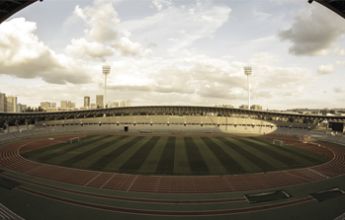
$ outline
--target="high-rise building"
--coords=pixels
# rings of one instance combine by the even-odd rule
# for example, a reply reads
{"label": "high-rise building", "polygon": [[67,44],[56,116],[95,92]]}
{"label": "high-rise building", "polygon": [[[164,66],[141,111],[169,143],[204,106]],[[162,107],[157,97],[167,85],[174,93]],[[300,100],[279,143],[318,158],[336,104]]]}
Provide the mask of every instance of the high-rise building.
{"label": "high-rise building", "polygon": [[7,110],[7,105],[6,94],[2,93],[0,93],[0,112],[6,112]]}
{"label": "high-rise building", "polygon": [[56,105],[56,103],[54,102],[42,102],[41,101],[40,106],[44,111],[51,112],[53,112],[57,110]]}
{"label": "high-rise building", "polygon": [[90,96],[84,96],[84,109],[89,109],[90,107]]}
{"label": "high-rise building", "polygon": [[17,111],[18,113],[25,112],[26,108],[27,110],[27,105],[22,104],[18,103],[20,104],[17,104]]}
{"label": "high-rise building", "polygon": [[96,104],[97,108],[104,108],[104,96],[102,95],[96,95]]}
{"label": "high-rise building", "polygon": [[72,102],[68,100],[64,100],[60,102],[60,110],[65,111],[74,110],[75,108],[75,103]]}
{"label": "high-rise building", "polygon": [[261,105],[251,105],[250,109],[253,110],[258,110],[259,111],[263,109]]}
{"label": "high-rise building", "polygon": [[15,113],[17,112],[17,97],[13,96],[9,96],[6,98],[6,102],[7,108],[6,112]]}

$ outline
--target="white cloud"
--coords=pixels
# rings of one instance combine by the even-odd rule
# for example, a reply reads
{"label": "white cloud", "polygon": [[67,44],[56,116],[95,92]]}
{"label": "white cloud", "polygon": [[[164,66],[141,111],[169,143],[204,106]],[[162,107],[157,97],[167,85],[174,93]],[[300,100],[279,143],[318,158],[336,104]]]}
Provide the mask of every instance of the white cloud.
{"label": "white cloud", "polygon": [[335,93],[343,93],[343,88],[337,87],[335,87],[334,90]]}
{"label": "white cloud", "polygon": [[83,38],[77,39],[72,39],[71,44],[66,47],[66,52],[78,57],[104,60],[108,57],[110,57],[117,53],[118,54],[127,56],[138,55],[148,52],[137,42],[133,42],[130,38],[131,33],[118,27],[121,22],[117,12],[111,0],[95,0],[92,6],[88,6],[83,8],[77,5],[73,14],[83,20],[88,27],[84,30],[85,35]]}
{"label": "white cloud", "polygon": [[343,49],[339,48],[335,50],[336,55],[341,56],[345,56],[345,49]]}
{"label": "white cloud", "polygon": [[[171,102],[178,104],[187,104],[199,102],[211,104],[227,104],[238,105],[245,102],[247,94],[247,89],[246,78],[243,73],[243,67],[246,63],[224,58],[212,58],[206,55],[201,55],[190,53],[187,56],[171,58],[167,60],[156,57],[152,57],[143,59],[139,62],[132,62],[131,68],[126,68],[131,61],[131,59],[120,65],[114,65],[113,72],[117,73],[110,81],[111,94],[115,94],[122,97],[136,97],[136,102],[144,104],[159,103],[167,104]],[[254,102],[259,103],[263,100],[278,100],[282,97],[301,96],[304,92],[306,84],[312,82],[312,75],[306,68],[292,67],[281,67],[269,62],[275,60],[274,56],[266,53],[264,57],[268,57],[267,61],[263,63],[254,55],[256,62],[252,62],[253,66],[253,75],[251,79],[252,85],[252,93]],[[166,100],[159,100],[164,96]]]}
{"label": "white cloud", "polygon": [[345,66],[345,60],[340,60],[336,61],[336,64],[341,66]]}
{"label": "white cloud", "polygon": [[335,70],[334,71],[334,66],[330,64],[331,65],[320,65],[318,68],[318,73],[324,75],[333,73]]}
{"label": "white cloud", "polygon": [[75,56],[80,58],[99,57],[105,57],[112,56],[113,54],[113,49],[108,46],[98,42],[90,42],[83,38],[79,38],[81,39],[72,39],[71,44],[66,47],[66,51],[67,53]]}
{"label": "white cloud", "polygon": [[47,82],[59,84],[70,83],[85,83],[90,81],[90,77],[86,74],[87,70],[83,68],[83,66],[67,57],[62,54],[58,54],[49,48],[42,42],[38,38],[35,34],[37,28],[35,23],[26,21],[24,18],[18,18],[5,22],[0,25],[0,74],[16,76],[22,78],[41,78]]}
{"label": "white cloud", "polygon": [[164,51],[171,51],[175,52],[186,48],[192,45],[196,41],[200,39],[212,37],[219,28],[223,26],[228,19],[231,11],[230,7],[224,6],[211,6],[207,4],[200,4],[194,4],[187,6],[171,6],[163,9],[157,13],[139,20],[134,20],[123,22],[120,27],[128,28],[138,39],[148,45],[154,45],[157,47],[164,48]]}
{"label": "white cloud", "polygon": [[152,0],[152,4],[156,10],[160,11],[164,8],[172,6],[172,1],[170,0]]}
{"label": "white cloud", "polygon": [[339,37],[345,33],[345,21],[335,14],[329,10],[318,5],[316,5],[309,11],[304,11],[296,17],[291,27],[288,29],[280,32],[279,35],[282,40],[286,40],[291,42],[292,46],[290,47],[289,52],[296,55],[314,55],[325,54],[330,47],[339,39]]}

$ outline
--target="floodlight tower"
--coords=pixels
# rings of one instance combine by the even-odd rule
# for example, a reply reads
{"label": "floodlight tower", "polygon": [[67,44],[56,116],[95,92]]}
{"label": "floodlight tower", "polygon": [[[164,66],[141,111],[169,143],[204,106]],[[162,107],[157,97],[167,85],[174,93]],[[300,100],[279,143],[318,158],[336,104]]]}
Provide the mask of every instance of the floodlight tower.
{"label": "floodlight tower", "polygon": [[247,77],[247,81],[248,95],[248,108],[250,111],[250,91],[251,87],[250,82],[250,77],[252,74],[252,68],[251,66],[247,66],[245,67],[244,68],[244,73]]}
{"label": "floodlight tower", "polygon": [[107,101],[106,97],[107,93],[107,76],[110,74],[111,70],[111,66],[107,65],[103,65],[102,68],[102,72],[104,76],[104,106],[106,109],[107,105]]}

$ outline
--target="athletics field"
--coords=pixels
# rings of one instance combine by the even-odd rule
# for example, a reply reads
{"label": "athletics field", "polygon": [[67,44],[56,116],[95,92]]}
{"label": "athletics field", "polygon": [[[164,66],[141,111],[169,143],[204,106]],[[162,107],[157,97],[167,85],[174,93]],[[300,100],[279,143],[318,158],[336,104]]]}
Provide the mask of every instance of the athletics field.
{"label": "athletics field", "polygon": [[122,135],[89,135],[80,138],[80,141],[76,141],[72,143],[66,141],[50,146],[34,150],[23,152],[22,154],[25,158],[39,162],[75,168],[90,170],[106,171],[122,173],[163,175],[216,175],[231,174],[254,173],[281,170],[285,170],[302,167],[308,167],[323,163],[329,160],[324,156],[301,148],[290,143],[274,144],[271,139],[267,139],[251,137],[223,136],[202,136],[144,135],[140,136]]}

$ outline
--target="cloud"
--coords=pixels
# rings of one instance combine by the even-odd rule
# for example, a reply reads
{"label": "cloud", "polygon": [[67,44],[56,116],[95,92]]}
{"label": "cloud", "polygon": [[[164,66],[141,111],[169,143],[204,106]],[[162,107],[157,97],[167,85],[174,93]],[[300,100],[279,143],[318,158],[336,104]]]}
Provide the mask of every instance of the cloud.
{"label": "cloud", "polygon": [[138,39],[148,45],[154,45],[159,48],[164,48],[164,51],[177,52],[189,47],[198,40],[212,37],[214,33],[228,21],[231,12],[231,8],[224,6],[217,6],[204,3],[195,3],[197,4],[184,5],[180,6],[172,5],[168,7],[162,7],[161,10],[154,14],[140,19],[127,21],[121,23],[121,27],[127,28]]}
{"label": "cloud", "polygon": [[268,65],[264,65],[262,66],[257,66],[256,72],[256,76],[257,83],[256,88],[260,90],[265,90],[269,89],[269,90],[277,95],[280,93],[284,94],[285,91],[287,95],[292,91],[297,91],[298,89],[302,90],[306,81],[311,82],[312,76],[308,70],[303,68],[295,67],[280,67]]}
{"label": "cloud", "polygon": [[330,74],[334,72],[334,66],[332,65],[320,65],[318,68],[318,73],[324,75]]}
{"label": "cloud", "polygon": [[66,47],[67,54],[71,54],[80,58],[99,57],[106,57],[111,56],[113,55],[113,51],[110,47],[100,43],[96,42],[90,42],[83,38],[79,39],[72,39],[71,44]]}
{"label": "cloud", "polygon": [[142,92],[159,93],[174,94],[190,94],[194,93],[194,92],[193,88],[184,87],[178,88],[176,88],[171,86],[163,85],[165,86],[153,85],[113,85],[109,86],[109,89],[115,91],[124,91],[133,93]]}
{"label": "cloud", "polygon": [[23,18],[18,18],[5,22],[0,25],[0,74],[15,76],[22,78],[41,78],[47,82],[59,84],[72,83],[86,83],[90,81],[90,77],[86,74],[87,70],[83,68],[83,66],[67,57],[62,54],[58,54],[49,48],[42,42],[38,38],[35,34],[37,28],[36,23],[27,21]]}
{"label": "cloud", "polygon": [[341,56],[345,56],[345,49],[343,49],[339,48],[335,50],[336,55]]}
{"label": "cloud", "polygon": [[341,66],[345,66],[345,60],[338,60],[337,59],[336,64]]}
{"label": "cloud", "polygon": [[[243,73],[243,67],[247,63],[238,61],[234,58],[223,57],[217,58],[191,52],[187,54],[189,55],[166,59],[159,57],[152,57],[142,58],[139,62],[125,61],[120,65],[113,65],[113,72],[121,74],[113,78],[109,84],[112,91],[111,94],[122,97],[136,97],[136,102],[145,103],[166,103],[173,102],[176,104],[201,103],[220,104],[228,103],[234,105],[240,104],[245,102],[247,95],[247,83],[246,78]],[[254,54],[251,60],[253,65],[253,76],[251,77],[252,89],[252,97],[255,103],[270,102],[278,102],[281,97],[287,98],[301,96],[306,88],[313,80],[312,73],[305,68],[297,67],[282,67],[276,64],[276,57],[268,53],[262,54]],[[128,68],[129,62],[132,65]]]}
{"label": "cloud", "polygon": [[335,87],[334,90],[335,93],[343,93],[343,89],[338,87]]}
{"label": "cloud", "polygon": [[170,0],[152,0],[152,4],[156,10],[160,11],[164,8],[172,6],[172,1]]}
{"label": "cloud", "polygon": [[95,0],[93,5],[82,8],[77,5],[74,11],[74,15],[78,17],[86,24],[87,28],[84,30],[85,36],[81,38],[72,40],[70,45],[66,46],[66,52],[75,56],[76,57],[80,57],[103,60],[116,54],[127,56],[133,56],[142,54],[148,52],[138,42],[134,42],[130,39],[131,33],[126,30],[118,28],[121,22],[117,12],[111,0]]}
{"label": "cloud", "polygon": [[332,12],[316,4],[316,7],[312,7],[311,11],[304,11],[295,18],[293,23],[291,27],[279,33],[279,37],[283,40],[289,41],[292,44],[289,50],[289,52],[295,55],[318,55],[326,52],[345,32],[345,21],[336,15]]}
{"label": "cloud", "polygon": [[[118,94],[121,93],[142,94],[146,93],[155,96],[162,94],[168,94],[193,96],[201,98],[212,98],[236,100],[242,97],[245,92],[246,82],[245,78],[239,71],[238,64],[233,64],[221,59],[211,58],[207,56],[194,55],[189,57],[178,57],[160,62],[162,58],[156,57],[152,57],[144,59],[138,63],[133,63],[130,69],[126,68],[127,65],[115,66],[112,71],[122,73],[123,78],[119,76],[116,80],[112,80],[109,84],[109,88]],[[129,74],[130,75],[136,79],[128,78]],[[183,102],[188,101],[183,99]]]}

